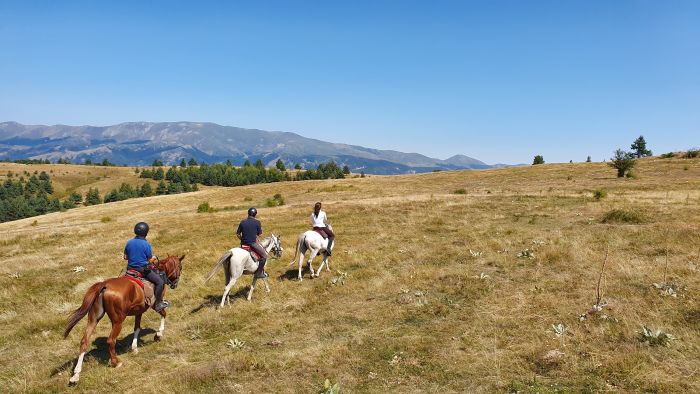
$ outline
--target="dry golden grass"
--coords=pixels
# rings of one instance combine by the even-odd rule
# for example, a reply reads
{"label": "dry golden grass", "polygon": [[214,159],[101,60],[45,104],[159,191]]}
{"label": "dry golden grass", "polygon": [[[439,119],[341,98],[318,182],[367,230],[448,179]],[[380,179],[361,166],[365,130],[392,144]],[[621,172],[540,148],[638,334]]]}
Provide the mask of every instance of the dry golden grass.
{"label": "dry golden grass", "polygon": [[[99,324],[77,390],[146,391],[317,392],[327,378],[349,392],[553,392],[619,391],[700,392],[700,309],[698,301],[700,258],[700,160],[649,159],[639,162],[636,179],[616,179],[614,170],[601,163],[548,165],[484,171],[445,172],[419,175],[283,183],[234,188],[211,188],[195,193],[130,200],[0,224],[0,382],[4,391],[31,392],[64,391],[85,324],[81,321],[67,341],[60,338],[67,313],[79,304],[86,288],[96,280],[116,275],[122,267],[121,252],[135,222],[146,219],[153,227],[149,237],[158,255],[187,253],[181,285],[166,297],[172,302],[163,342],[154,343],[152,333],[143,335],[141,353],[129,353],[132,318],[128,319],[118,347],[124,366],[117,370],[106,367],[107,318]],[[285,251],[282,260],[269,263],[272,293],[258,290],[248,304],[239,291],[251,283],[247,276],[236,286],[233,307],[215,311],[223,289],[223,273],[205,285],[202,279],[221,254],[235,244],[233,231],[249,205],[258,205],[264,231],[282,234]],[[329,273],[324,271],[320,279],[296,281],[291,261],[296,236],[307,228],[309,211],[315,201],[322,200],[339,237]],[[642,325],[662,329],[678,338],[668,346],[651,347],[637,340]],[[602,285],[605,310],[582,321],[578,318],[594,304],[596,282],[606,248],[610,253]],[[638,213],[646,219],[642,224],[601,224],[602,216],[615,209]],[[663,296],[652,284],[662,282],[668,250],[667,282],[676,282],[678,297]],[[287,205],[267,209],[262,204],[276,193],[282,193]],[[143,327],[157,328],[157,314],[144,314]],[[195,213],[203,201],[220,210],[214,213]],[[605,189],[609,195],[598,202],[592,197],[595,189]],[[342,284],[329,282],[340,270],[348,275]],[[568,330],[559,338],[551,326],[562,323]],[[245,342],[240,350],[226,345],[230,338]],[[534,254],[534,260],[515,256],[526,248]],[[70,269],[80,264],[88,270],[77,274]]]}

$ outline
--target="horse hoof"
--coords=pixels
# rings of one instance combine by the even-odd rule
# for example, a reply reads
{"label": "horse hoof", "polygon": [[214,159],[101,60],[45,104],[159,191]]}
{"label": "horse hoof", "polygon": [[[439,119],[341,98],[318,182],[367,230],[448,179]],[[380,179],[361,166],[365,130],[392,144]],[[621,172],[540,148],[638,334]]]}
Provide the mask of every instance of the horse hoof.
{"label": "horse hoof", "polygon": [[161,341],[162,337],[161,335],[156,334],[154,337],[154,341],[158,342]]}
{"label": "horse hoof", "polygon": [[118,362],[118,363],[114,368],[116,369],[122,367],[123,363],[122,365],[122,362]]}
{"label": "horse hoof", "polygon": [[138,348],[132,348],[132,352],[136,354],[139,352]]}
{"label": "horse hoof", "polygon": [[73,380],[73,379],[72,377],[69,381],[68,385],[69,387],[73,387],[77,385],[78,381],[78,379]]}

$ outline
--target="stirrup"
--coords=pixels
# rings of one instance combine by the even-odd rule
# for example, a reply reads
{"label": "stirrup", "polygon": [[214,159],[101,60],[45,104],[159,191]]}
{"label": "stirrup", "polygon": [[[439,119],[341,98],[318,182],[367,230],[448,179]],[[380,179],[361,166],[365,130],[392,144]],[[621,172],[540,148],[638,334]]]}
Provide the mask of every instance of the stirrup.
{"label": "stirrup", "polygon": [[168,301],[164,300],[159,303],[158,303],[154,306],[154,310],[157,312],[159,312],[169,307],[170,305]]}
{"label": "stirrup", "polygon": [[257,271],[254,275],[254,278],[260,279],[264,279],[269,277],[268,273],[264,271],[263,270],[262,274],[258,274]]}

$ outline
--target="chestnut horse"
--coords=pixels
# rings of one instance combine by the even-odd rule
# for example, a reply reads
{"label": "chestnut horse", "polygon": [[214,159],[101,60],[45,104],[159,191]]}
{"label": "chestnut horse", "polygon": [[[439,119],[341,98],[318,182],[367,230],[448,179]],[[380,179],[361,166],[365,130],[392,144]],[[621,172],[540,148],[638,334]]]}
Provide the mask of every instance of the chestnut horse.
{"label": "chestnut horse", "polygon": [[[72,376],[69,381],[69,385],[77,384],[82,367],[83,359],[88,348],[91,334],[102,317],[107,314],[112,324],[112,329],[107,341],[109,348],[111,366],[116,368],[122,366],[115,352],[116,342],[126,316],[135,316],[135,322],[132,346],[132,351],[138,352],[137,344],[140,327],[141,316],[148,308],[145,303],[145,295],[143,290],[136,282],[124,277],[117,277],[93,284],[88,290],[83,300],[82,305],[71,314],[68,324],[64,332],[65,339],[72,329],[84,316],[88,314],[88,322],[80,346],[80,353]],[[174,290],[177,286],[182,268],[183,257],[171,256],[157,262],[155,268],[166,273],[167,279],[166,283]],[[160,327],[154,338],[155,341],[161,340],[165,326],[166,310],[159,312],[161,316]]]}

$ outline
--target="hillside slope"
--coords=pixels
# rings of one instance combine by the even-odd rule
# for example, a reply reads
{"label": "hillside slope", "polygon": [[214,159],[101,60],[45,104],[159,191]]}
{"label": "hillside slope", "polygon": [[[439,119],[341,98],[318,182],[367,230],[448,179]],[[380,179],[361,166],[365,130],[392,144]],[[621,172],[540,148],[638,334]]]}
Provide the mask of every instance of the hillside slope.
{"label": "hillside slope", "polygon": [[[617,179],[613,170],[601,163],[534,166],[494,170],[269,184],[235,188],[213,188],[194,193],[129,200],[0,224],[0,385],[9,392],[63,391],[78,353],[84,320],[65,341],[60,339],[67,314],[80,304],[85,290],[95,281],[117,275],[122,267],[121,252],[135,222],[145,219],[153,228],[149,237],[157,254],[186,254],[182,281],[166,294],[171,303],[163,342],[152,341],[159,320],[154,312],[144,315],[141,352],[129,353],[132,319],[127,319],[118,346],[123,368],[107,368],[106,337],[111,327],[107,318],[98,325],[78,389],[87,392],[101,390],[152,392],[317,392],[327,377],[349,392],[492,392],[617,391],[700,392],[700,309],[697,291],[700,285],[700,160],[644,159],[637,168],[638,179]],[[222,272],[206,285],[202,278],[225,250],[235,244],[233,231],[249,205],[258,205],[264,231],[283,235],[284,257],[268,264],[273,292],[256,291],[250,304],[243,298],[250,276],[235,286],[232,307],[216,311],[223,287]],[[324,271],[320,279],[295,281],[291,260],[297,235],[307,228],[309,211],[315,201],[322,200],[339,237],[329,273]],[[609,254],[602,284],[604,311],[581,322],[580,318],[595,301],[596,281],[607,249]],[[642,324],[676,336],[668,346],[650,346],[638,340]],[[600,223],[605,214],[617,208],[640,217],[641,223]],[[666,270],[666,281],[675,283],[677,297],[664,296],[651,284],[663,282]],[[273,208],[262,207],[264,200],[280,192],[288,204]],[[197,214],[197,204],[207,201],[221,212]],[[605,189],[609,194],[598,202],[591,196],[594,189]],[[559,338],[551,325],[564,324],[567,332]],[[231,338],[245,342],[242,349],[226,346]],[[516,257],[527,248],[533,259]],[[74,266],[85,266],[85,272],[72,272]]]}
{"label": "hillside slope", "polygon": [[57,165],[21,164],[0,162],[0,182],[4,181],[9,173],[27,178],[33,174],[43,172],[49,174],[54,190],[54,197],[63,198],[75,190],[82,195],[90,188],[98,188],[103,195],[113,189],[117,188],[123,183],[127,183],[133,186],[139,186],[149,180],[139,178],[139,174],[135,173],[135,169],[130,167],[110,167],[75,165]]}

